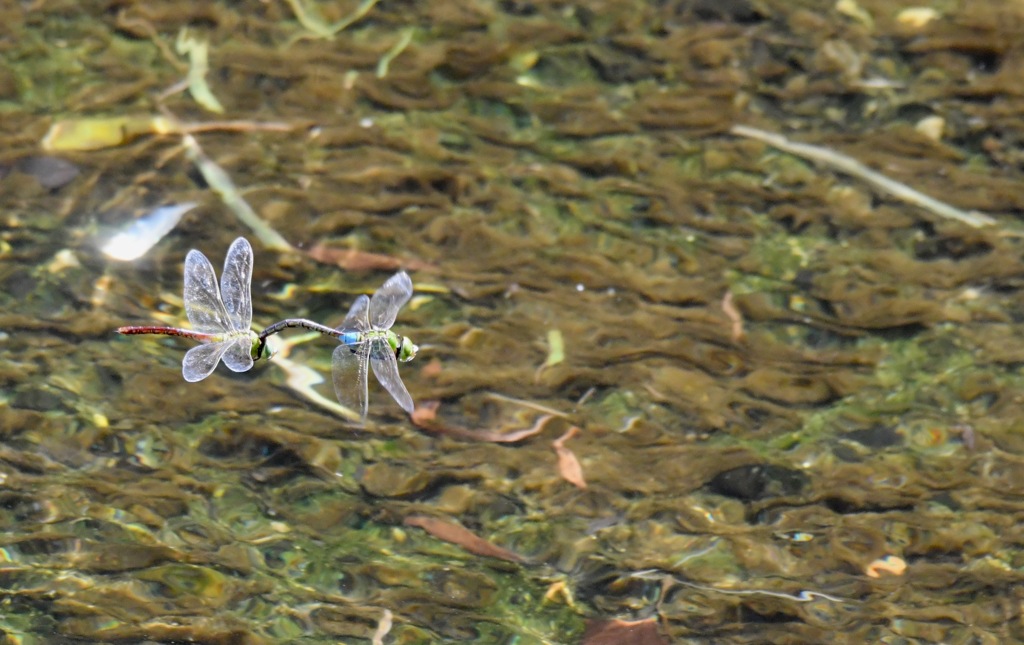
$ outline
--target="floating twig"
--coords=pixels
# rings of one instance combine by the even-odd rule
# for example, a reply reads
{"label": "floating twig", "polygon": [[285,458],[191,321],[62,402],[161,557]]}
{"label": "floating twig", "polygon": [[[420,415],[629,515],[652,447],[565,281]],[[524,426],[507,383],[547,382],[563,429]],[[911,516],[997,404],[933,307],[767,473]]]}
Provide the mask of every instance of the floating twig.
{"label": "floating twig", "polygon": [[858,602],[851,598],[835,596],[818,591],[808,590],[802,590],[796,593],[790,593],[765,589],[729,589],[718,587],[698,584],[655,569],[648,569],[632,573],[627,577],[651,580],[660,580],[664,584],[678,584],[700,590],[726,595],[749,596],[764,596],[790,600],[803,603],[824,600],[837,603],[849,603]]}
{"label": "floating twig", "polygon": [[490,399],[512,404],[543,413],[551,416],[565,419],[570,416],[566,413],[550,407],[522,399],[512,397],[495,392],[486,392],[485,396]]}
{"label": "floating twig", "polygon": [[781,135],[747,126],[737,125],[729,129],[732,134],[759,140],[784,152],[815,161],[862,180],[900,200],[922,208],[942,217],[955,220],[977,228],[995,224],[996,220],[989,216],[975,211],[964,211],[922,193],[904,184],[871,169],[853,158],[826,148],[792,141]]}
{"label": "floating twig", "polygon": [[384,55],[378,62],[376,73],[377,78],[382,79],[387,75],[391,61],[392,61],[404,51],[412,41],[415,32],[415,28],[407,28],[402,34],[398,40]]}

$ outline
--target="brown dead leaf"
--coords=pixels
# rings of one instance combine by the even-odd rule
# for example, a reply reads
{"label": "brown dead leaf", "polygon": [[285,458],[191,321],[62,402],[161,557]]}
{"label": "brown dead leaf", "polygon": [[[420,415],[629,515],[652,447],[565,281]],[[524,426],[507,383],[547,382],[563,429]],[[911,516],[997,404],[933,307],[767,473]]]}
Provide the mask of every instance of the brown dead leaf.
{"label": "brown dead leaf", "polygon": [[441,374],[442,370],[442,364],[438,359],[434,358],[424,365],[420,371],[422,377],[429,378],[435,378]]}
{"label": "brown dead leaf", "polygon": [[551,443],[558,457],[558,467],[561,475],[565,480],[581,489],[586,489],[587,485],[584,478],[581,465],[573,452],[564,446],[564,443],[575,436],[580,433],[580,428],[573,426],[563,435]]}
{"label": "brown dead leaf", "polygon": [[581,645],[667,645],[669,641],[664,638],[658,631],[657,624],[654,618],[639,621],[609,620],[592,619],[588,621]]}
{"label": "brown dead leaf", "polygon": [[436,414],[440,404],[440,401],[423,401],[420,405],[416,406],[410,418],[413,424],[424,429],[428,429],[436,419]]}
{"label": "brown dead leaf", "polygon": [[405,518],[404,525],[421,528],[431,535],[441,540],[455,544],[469,552],[478,555],[497,558],[513,562],[524,562],[523,558],[517,554],[497,546],[478,536],[461,525],[437,518],[419,515],[414,515]]}
{"label": "brown dead leaf", "polygon": [[541,432],[547,423],[556,416],[549,414],[540,416],[532,427],[506,432],[498,432],[490,430],[473,430],[454,425],[448,424],[437,418],[437,413],[440,403],[436,401],[427,401],[420,404],[414,411],[410,418],[415,426],[431,434],[440,434],[459,439],[495,443],[514,443],[535,435]]}
{"label": "brown dead leaf", "polygon": [[888,555],[874,561],[867,566],[865,572],[867,576],[874,578],[879,578],[882,571],[897,576],[903,575],[907,568],[906,562],[900,557],[893,555]]}
{"label": "brown dead leaf", "polygon": [[368,252],[355,249],[332,248],[321,244],[316,244],[306,250],[307,255],[318,262],[335,265],[343,269],[355,271],[384,270],[394,270],[402,268],[410,270],[437,270],[434,266],[428,263],[413,259],[407,259],[384,254]]}

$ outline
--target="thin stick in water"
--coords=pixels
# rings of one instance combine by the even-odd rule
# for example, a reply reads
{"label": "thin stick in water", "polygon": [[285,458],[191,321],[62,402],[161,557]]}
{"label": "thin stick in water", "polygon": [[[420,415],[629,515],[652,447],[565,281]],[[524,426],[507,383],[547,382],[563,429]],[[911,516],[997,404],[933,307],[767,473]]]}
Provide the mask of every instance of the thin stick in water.
{"label": "thin stick in water", "polygon": [[568,414],[546,406],[529,401],[512,397],[495,392],[486,392],[485,395],[488,398],[512,404],[565,419],[569,418]]}
{"label": "thin stick in water", "polygon": [[207,183],[221,198],[224,204],[235,213],[238,218],[254,232],[264,245],[278,251],[293,251],[294,249],[280,234],[258,216],[241,195],[228,175],[222,168],[205,155],[198,143],[191,135],[187,134],[183,136],[183,143],[187,156],[200,172]]}
{"label": "thin stick in water", "polygon": [[920,207],[942,217],[959,221],[974,227],[979,227],[997,224],[996,220],[989,216],[975,211],[967,212],[926,195],[900,182],[896,181],[869,168],[853,158],[826,148],[792,141],[778,134],[742,125],[735,125],[729,130],[733,134],[758,140],[787,153],[824,164],[841,172],[863,180],[878,189],[900,200]]}

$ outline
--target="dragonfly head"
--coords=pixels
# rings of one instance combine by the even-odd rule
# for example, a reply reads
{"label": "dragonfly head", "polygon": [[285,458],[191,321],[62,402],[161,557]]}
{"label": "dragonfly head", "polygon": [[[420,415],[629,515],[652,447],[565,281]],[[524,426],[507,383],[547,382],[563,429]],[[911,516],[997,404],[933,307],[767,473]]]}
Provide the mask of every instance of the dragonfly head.
{"label": "dragonfly head", "polygon": [[257,361],[264,357],[269,360],[272,356],[273,352],[266,338],[261,338],[255,334],[253,334],[250,353],[253,360]]}
{"label": "dragonfly head", "polygon": [[411,360],[415,357],[419,347],[413,343],[409,337],[400,337],[400,342],[396,351],[396,356],[399,361],[406,362]]}

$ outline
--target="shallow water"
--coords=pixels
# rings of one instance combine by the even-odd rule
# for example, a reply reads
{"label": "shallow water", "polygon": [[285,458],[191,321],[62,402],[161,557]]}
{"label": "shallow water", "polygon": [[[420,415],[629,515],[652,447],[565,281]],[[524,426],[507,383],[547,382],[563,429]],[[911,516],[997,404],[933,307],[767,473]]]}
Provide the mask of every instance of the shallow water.
{"label": "shallow water", "polygon": [[[1024,9],[1009,3],[935,4],[936,17],[922,26],[889,2],[450,3],[380,4],[329,40],[307,38],[287,1],[229,3],[18,3],[0,10],[0,305],[0,575],[0,628],[9,642],[392,643],[747,643],[894,642],[1002,643],[1023,640],[1020,603],[1024,437],[1021,418],[1022,304],[1021,57],[1015,44]],[[336,326],[357,294],[370,293],[399,268],[408,269],[418,292],[394,326],[422,346],[418,358],[399,367],[420,411],[414,424],[371,378],[369,422],[359,428],[330,408],[330,338],[316,338],[238,375],[220,368],[201,383],[184,383],[180,366],[187,340],[113,334],[122,324],[183,324],[182,261],[196,247],[219,269],[229,243],[242,234],[255,246],[254,326],[297,315]],[[158,102],[188,125],[244,119],[250,128],[196,132],[195,139],[292,250],[261,241],[205,184],[173,135],[117,130],[121,143],[94,150],[42,151],[40,144],[55,119],[158,115]],[[997,225],[975,229],[881,194],[857,179],[728,132],[742,123],[836,150],[940,200],[996,217]],[[163,204],[201,204],[140,260],[118,263],[98,250],[113,231]],[[173,46],[182,26],[210,40],[208,85],[226,113],[209,114],[188,93],[156,98],[187,73]],[[284,371],[290,364],[315,369],[319,404]],[[326,22],[341,21],[357,4],[316,3]],[[291,132],[254,128],[273,121]]]}

